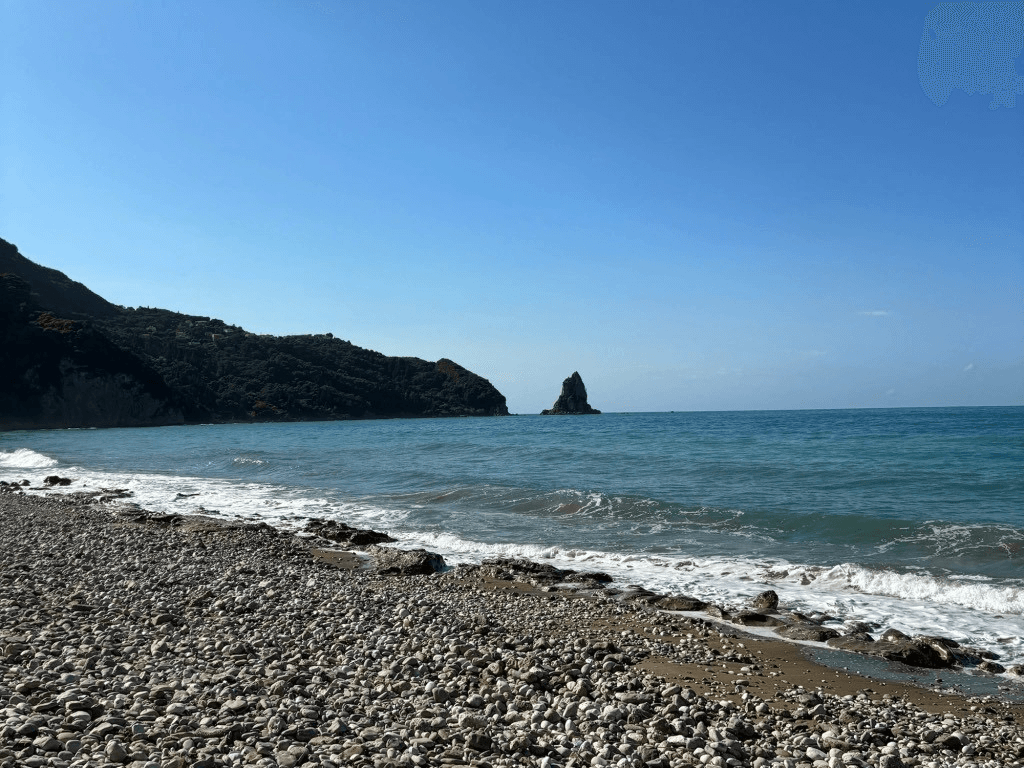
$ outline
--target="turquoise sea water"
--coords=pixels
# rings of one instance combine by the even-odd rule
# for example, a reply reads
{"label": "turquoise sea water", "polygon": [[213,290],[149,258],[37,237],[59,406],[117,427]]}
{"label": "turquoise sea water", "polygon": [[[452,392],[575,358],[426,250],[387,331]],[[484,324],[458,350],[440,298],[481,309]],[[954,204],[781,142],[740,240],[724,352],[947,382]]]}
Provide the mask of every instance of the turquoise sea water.
{"label": "turquoise sea water", "polygon": [[502,553],[548,559],[557,564],[608,571],[619,581],[736,604],[771,586],[788,607],[917,632],[948,635],[999,651],[1006,663],[1024,658],[1024,407],[622,414],[583,417],[525,417],[173,427],[148,429],[11,432],[0,435],[0,479],[38,479],[54,472],[76,478],[75,487],[130,487],[145,508],[263,519],[298,527],[311,515],[387,530],[405,546],[426,546],[459,563]]}

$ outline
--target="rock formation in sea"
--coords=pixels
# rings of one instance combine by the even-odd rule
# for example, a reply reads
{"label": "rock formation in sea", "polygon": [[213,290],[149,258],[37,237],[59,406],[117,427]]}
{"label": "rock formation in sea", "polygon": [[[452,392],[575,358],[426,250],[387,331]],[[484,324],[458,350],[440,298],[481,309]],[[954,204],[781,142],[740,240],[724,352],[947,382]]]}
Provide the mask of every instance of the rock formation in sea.
{"label": "rock formation in sea", "polygon": [[187,315],[163,309],[122,307],[112,304],[62,273],[30,261],[12,244],[0,238],[0,275],[5,280],[0,306],[0,337],[8,342],[0,351],[0,429],[261,421],[301,421],[407,417],[508,415],[506,399],[489,381],[450,360],[428,361],[412,357],[390,357],[334,337],[331,333],[288,336],[257,335],[214,318]]}
{"label": "rock formation in sea", "polygon": [[572,375],[568,377],[563,381],[561,393],[551,409],[544,409],[541,415],[601,414],[601,411],[593,408],[588,403],[586,389],[580,374],[574,371]]}

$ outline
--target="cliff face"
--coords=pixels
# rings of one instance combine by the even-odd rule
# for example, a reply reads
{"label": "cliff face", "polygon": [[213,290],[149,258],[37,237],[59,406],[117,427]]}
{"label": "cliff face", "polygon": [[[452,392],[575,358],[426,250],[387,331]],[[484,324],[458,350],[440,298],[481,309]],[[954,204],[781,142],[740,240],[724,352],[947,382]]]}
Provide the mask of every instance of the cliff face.
{"label": "cliff face", "polygon": [[14,345],[0,349],[0,429],[143,424],[315,420],[392,417],[508,415],[505,397],[483,378],[447,359],[432,362],[410,357],[389,357],[325,334],[280,337],[257,335],[208,317],[190,316],[161,309],[127,309],[113,305],[59,272],[32,263],[7,242],[0,239],[0,273],[7,272],[1,311],[18,306],[6,315],[0,332]]}
{"label": "cliff face", "polygon": [[29,284],[16,275],[2,274],[0,281],[0,429],[143,426],[184,423],[183,413],[170,389],[155,372],[134,355],[117,347],[95,329],[82,322],[58,317],[44,310],[33,300]]}
{"label": "cliff face", "polygon": [[389,357],[326,334],[277,337],[255,335],[215,319],[185,315],[157,309],[137,309],[98,323],[116,344],[133,352],[151,364],[187,403],[186,417],[190,421],[251,420],[316,420],[385,417],[507,415],[505,399],[488,381],[449,360],[431,362],[409,357]]}

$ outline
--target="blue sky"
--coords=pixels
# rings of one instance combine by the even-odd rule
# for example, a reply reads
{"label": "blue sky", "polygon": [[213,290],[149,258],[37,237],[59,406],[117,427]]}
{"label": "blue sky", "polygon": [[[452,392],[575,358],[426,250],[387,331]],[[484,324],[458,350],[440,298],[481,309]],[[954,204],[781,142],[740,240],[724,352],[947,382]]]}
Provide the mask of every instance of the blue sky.
{"label": "blue sky", "polygon": [[794,3],[552,2],[67,2],[0,0],[0,234],[36,261],[60,269],[115,303],[209,315],[263,333],[327,332],[388,354],[453,359],[490,379],[520,414],[551,406],[564,377],[579,369],[597,408],[634,411],[1024,404],[1024,103],[990,110],[991,95],[954,90],[939,108],[918,82],[918,50],[931,2]]}

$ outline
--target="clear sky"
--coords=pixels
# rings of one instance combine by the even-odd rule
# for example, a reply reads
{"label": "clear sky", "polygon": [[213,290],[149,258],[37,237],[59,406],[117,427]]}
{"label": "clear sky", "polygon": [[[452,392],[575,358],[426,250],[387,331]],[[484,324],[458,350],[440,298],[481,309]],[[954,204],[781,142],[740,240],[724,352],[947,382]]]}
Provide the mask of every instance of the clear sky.
{"label": "clear sky", "polygon": [[519,414],[551,407],[563,378],[578,369],[597,409],[634,411],[1024,404],[1024,98],[991,110],[993,96],[955,88],[941,107],[922,88],[917,61],[931,2],[657,2],[442,0],[432,2],[259,0],[205,2],[0,0],[0,236],[120,305],[160,307],[219,318],[263,334],[326,332],[387,354],[452,359],[493,381]]}

